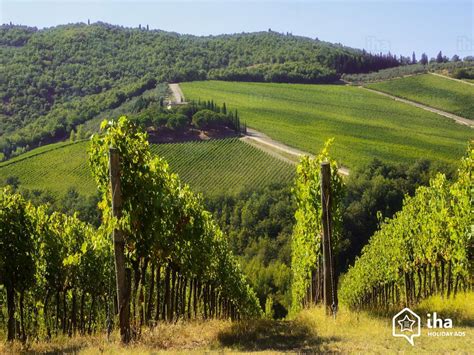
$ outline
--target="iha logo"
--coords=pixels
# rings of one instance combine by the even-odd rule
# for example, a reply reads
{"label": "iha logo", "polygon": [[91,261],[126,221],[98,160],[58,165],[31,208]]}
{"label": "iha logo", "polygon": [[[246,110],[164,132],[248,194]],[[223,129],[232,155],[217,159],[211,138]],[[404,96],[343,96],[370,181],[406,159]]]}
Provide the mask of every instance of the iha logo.
{"label": "iha logo", "polygon": [[392,335],[395,337],[402,337],[406,339],[414,347],[414,338],[420,336],[421,332],[421,318],[414,312],[408,308],[405,308],[395,315],[392,320]]}
{"label": "iha logo", "polygon": [[444,319],[440,318],[437,317],[437,313],[435,312],[434,311],[432,316],[428,312],[427,317],[428,317],[427,322],[427,327],[430,328],[452,328],[453,324],[452,319],[448,318]]}
{"label": "iha logo", "polygon": [[[405,308],[395,315],[392,320],[392,335],[395,337],[404,337],[414,347],[414,338],[421,336],[421,318],[414,312],[408,308]],[[465,336],[465,332],[459,331],[445,331],[443,330],[453,328],[453,321],[449,318],[439,318],[436,312],[426,314],[427,318],[426,325],[429,330],[426,334],[431,337],[461,336]],[[436,329],[440,329],[444,331],[435,331]]]}

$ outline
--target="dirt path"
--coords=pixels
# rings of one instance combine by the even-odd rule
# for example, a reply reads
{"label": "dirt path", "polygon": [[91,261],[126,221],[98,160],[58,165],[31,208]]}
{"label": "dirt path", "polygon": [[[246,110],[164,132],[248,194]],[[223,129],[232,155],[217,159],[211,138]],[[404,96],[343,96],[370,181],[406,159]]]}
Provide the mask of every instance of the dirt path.
{"label": "dirt path", "polygon": [[474,83],[472,83],[462,80],[454,78],[448,76],[433,72],[428,73],[430,74],[441,77],[447,79],[463,83],[469,85],[474,86]]}
{"label": "dirt path", "polygon": [[[298,162],[299,157],[303,155],[307,155],[313,157],[314,155],[300,150],[295,148],[290,147],[280,142],[274,140],[269,137],[263,133],[247,127],[247,135],[240,139],[254,145],[265,151],[266,151],[275,156],[290,163],[295,164]],[[348,176],[350,170],[344,167],[339,167],[339,172],[341,175]]]}
{"label": "dirt path", "polygon": [[[272,139],[263,133],[247,127],[247,135],[241,138],[241,140],[258,148],[277,158],[292,164],[297,164],[300,156],[305,155],[314,156],[311,154],[288,146]],[[180,88],[178,82],[174,84],[169,84],[169,86],[174,98],[174,102],[180,103],[184,100],[184,96]],[[339,173],[344,176],[349,176],[349,169],[343,167],[339,167]]]}
{"label": "dirt path", "polygon": [[366,88],[368,87],[359,86],[359,88],[376,93],[383,96],[388,97],[396,101],[402,102],[411,105],[442,116],[449,118],[453,120],[457,123],[471,127],[474,125],[474,121],[468,119],[463,117],[459,116],[425,105],[409,100],[400,98],[383,92],[372,89]]}
{"label": "dirt path", "polygon": [[179,83],[172,83],[174,84],[169,84],[169,87],[172,93],[174,99],[173,101],[178,104],[184,103],[184,95],[179,85]]}

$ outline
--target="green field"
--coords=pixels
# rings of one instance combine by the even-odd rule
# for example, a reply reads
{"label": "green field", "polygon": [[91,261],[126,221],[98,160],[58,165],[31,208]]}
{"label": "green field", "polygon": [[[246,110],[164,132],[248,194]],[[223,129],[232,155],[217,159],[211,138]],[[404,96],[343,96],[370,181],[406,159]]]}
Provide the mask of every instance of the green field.
{"label": "green field", "polygon": [[249,126],[267,134],[272,138],[299,149],[313,153],[319,151],[328,138],[335,137],[332,153],[342,164],[352,168],[359,166],[376,158],[389,162],[404,162],[424,158],[448,162],[456,162],[465,152],[468,140],[473,137],[472,129],[457,124],[446,118],[356,87],[333,85],[277,84],[207,81],[181,83],[186,99],[212,99],[217,103],[225,102],[230,107],[238,109],[241,117]]}
{"label": "green field", "polygon": [[[209,141],[151,145],[152,152],[163,157],[169,162],[171,169],[175,172],[196,191],[201,192],[207,196],[219,194],[233,194],[273,183],[291,183],[293,179],[294,167],[252,146],[237,139],[226,139]],[[31,189],[42,189],[49,190],[53,195],[60,196],[66,192],[68,188],[73,187],[81,194],[89,195],[94,193],[96,189],[87,164],[87,150],[88,140],[72,144],[61,143],[36,149],[9,161],[0,164],[0,182],[11,176],[15,176],[19,178],[21,186]]]}
{"label": "green field", "polygon": [[458,115],[470,119],[474,119],[474,86],[465,84],[452,80],[429,74],[423,74],[366,85],[367,87],[394,95],[399,97],[404,98]]}

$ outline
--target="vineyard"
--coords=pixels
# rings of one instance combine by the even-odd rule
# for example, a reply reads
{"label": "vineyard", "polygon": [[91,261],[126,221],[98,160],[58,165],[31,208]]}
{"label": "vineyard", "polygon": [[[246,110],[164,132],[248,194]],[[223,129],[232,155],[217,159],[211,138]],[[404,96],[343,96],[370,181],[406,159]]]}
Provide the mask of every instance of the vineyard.
{"label": "vineyard", "polygon": [[248,144],[236,139],[226,139],[224,140],[213,140],[206,142],[196,142],[154,145],[151,147],[152,152],[167,159],[172,169],[178,173],[182,179],[190,184],[194,190],[202,192],[207,195],[214,195],[227,193],[232,194],[262,186],[274,183],[289,184],[293,180],[294,168],[289,164],[271,156]]}
{"label": "vineyard", "polygon": [[467,118],[474,119],[474,86],[468,85],[445,78],[429,74],[423,74],[380,82],[367,85],[367,87],[387,93],[396,96],[407,99]]}
{"label": "vineyard", "polygon": [[[151,152],[161,156],[169,162],[171,169],[195,190],[209,196],[227,193],[232,194],[274,183],[288,184],[292,181],[294,172],[292,166],[271,156],[248,144],[235,139],[225,139],[210,141],[151,145]],[[38,148],[6,162],[0,163],[0,175],[4,178],[15,176],[19,178],[21,186],[31,189],[46,189],[57,195],[63,195],[70,187],[74,187],[79,193],[86,195],[93,194],[96,190],[87,162],[87,140],[73,144],[61,143]]]}
{"label": "vineyard", "polygon": [[[239,318],[258,317],[261,311],[257,298],[248,285],[220,230],[203,207],[202,200],[197,196],[172,173],[164,160],[152,155],[145,134],[138,131],[123,116],[119,121],[102,124],[104,134],[95,136],[88,150],[90,166],[102,197],[103,224],[96,230],[76,218],[58,213],[47,214],[45,206],[35,207],[7,188],[0,193],[0,260],[1,280],[6,290],[8,314],[7,339],[47,338],[60,334],[90,334],[100,330],[111,332],[115,319],[120,319],[122,341],[126,342],[139,336],[142,326],[164,321],[171,322],[181,319]],[[116,199],[117,189],[110,193],[110,176],[114,179],[109,163],[109,148],[114,145],[118,155],[120,207]],[[113,273],[113,252],[109,237],[112,230],[114,234],[115,266],[118,271],[117,244],[121,246],[125,274]],[[126,328],[122,328],[124,316],[127,320]]]}
{"label": "vineyard", "polygon": [[350,168],[362,166],[375,158],[392,163],[409,162],[421,158],[454,163],[463,155],[466,143],[473,135],[468,127],[462,127],[443,117],[358,88],[338,85],[320,85],[237,83],[207,81],[184,83],[180,84],[187,99],[213,99],[218,103],[223,102],[239,111],[240,116],[247,122],[248,126],[264,133],[276,140],[311,153],[318,153],[327,139],[334,137],[335,141],[332,150],[332,155],[341,164]]}
{"label": "vineyard", "polygon": [[86,149],[88,145],[88,141],[73,143],[59,143],[38,148],[0,164],[0,176],[4,179],[14,176],[18,178],[21,185],[26,188],[33,189],[42,189],[47,190],[58,196],[64,194],[69,188],[73,187],[80,193],[86,195],[94,194],[96,190],[90,171],[87,165],[87,154]]}
{"label": "vineyard", "polygon": [[395,215],[393,219],[381,221],[380,229],[372,238],[353,267],[346,273],[341,286],[341,298],[353,308],[386,308],[398,304],[412,305],[431,295],[439,295],[450,298],[461,290],[465,291],[471,288],[472,236],[472,196],[474,157],[474,150],[470,147],[467,156],[462,160],[457,179],[454,183],[449,183],[444,175],[440,174],[426,187],[419,187],[414,197],[406,197],[402,210]]}

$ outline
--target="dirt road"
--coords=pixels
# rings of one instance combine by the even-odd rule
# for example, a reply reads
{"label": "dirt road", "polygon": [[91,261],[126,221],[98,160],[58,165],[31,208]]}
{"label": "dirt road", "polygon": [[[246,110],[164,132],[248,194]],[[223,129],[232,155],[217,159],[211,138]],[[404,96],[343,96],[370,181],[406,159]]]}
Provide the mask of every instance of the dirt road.
{"label": "dirt road", "polygon": [[[268,147],[280,156],[282,160],[285,160],[295,164],[298,162],[298,158],[303,155],[313,156],[312,154],[290,147],[280,142],[274,140],[262,133],[251,128],[247,128],[247,135],[241,139],[248,142],[254,141],[260,144],[255,146],[261,145],[261,148]],[[344,167],[339,167],[339,172],[341,175],[348,176],[350,170]]]}
{"label": "dirt road", "polygon": [[174,99],[173,100],[175,103],[180,104],[185,102],[184,96],[178,83],[172,83],[174,84],[169,84],[169,87],[172,93]]}
{"label": "dirt road", "polygon": [[377,90],[371,89],[365,87],[359,86],[359,88],[373,92],[383,96],[388,97],[396,101],[402,102],[431,112],[449,118],[453,120],[457,123],[471,127],[474,125],[474,121],[468,119],[463,117],[459,116],[428,106],[409,100],[400,98]]}

